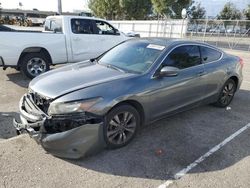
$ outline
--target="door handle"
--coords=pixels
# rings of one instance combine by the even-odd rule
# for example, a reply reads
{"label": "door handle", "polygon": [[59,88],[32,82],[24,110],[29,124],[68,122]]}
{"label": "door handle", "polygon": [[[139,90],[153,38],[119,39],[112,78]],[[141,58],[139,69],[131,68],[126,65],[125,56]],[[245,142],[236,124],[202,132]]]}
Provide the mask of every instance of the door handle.
{"label": "door handle", "polygon": [[78,41],[82,40],[78,37],[77,37],[72,40],[76,41]]}

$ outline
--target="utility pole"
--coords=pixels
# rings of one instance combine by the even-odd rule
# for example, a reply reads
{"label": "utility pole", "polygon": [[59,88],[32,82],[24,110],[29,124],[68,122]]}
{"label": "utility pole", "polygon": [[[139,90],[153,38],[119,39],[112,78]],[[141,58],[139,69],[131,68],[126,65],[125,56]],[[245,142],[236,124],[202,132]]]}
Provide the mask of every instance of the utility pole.
{"label": "utility pole", "polygon": [[62,4],[61,0],[58,0],[58,14],[60,14],[61,16],[62,12]]}
{"label": "utility pole", "polygon": [[2,3],[0,1],[0,21],[2,17]]}

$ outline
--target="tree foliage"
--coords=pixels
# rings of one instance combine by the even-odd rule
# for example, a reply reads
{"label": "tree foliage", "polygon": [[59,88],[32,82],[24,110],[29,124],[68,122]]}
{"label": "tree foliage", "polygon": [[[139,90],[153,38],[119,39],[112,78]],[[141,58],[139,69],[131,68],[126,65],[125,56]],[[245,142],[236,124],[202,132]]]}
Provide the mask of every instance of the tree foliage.
{"label": "tree foliage", "polygon": [[107,19],[115,19],[120,16],[120,12],[119,0],[89,0],[89,7],[93,12],[95,16],[101,17]]}
{"label": "tree foliage", "polygon": [[227,3],[226,3],[224,7],[218,16],[218,19],[227,20],[234,20],[241,19],[242,15],[241,13],[236,7],[233,3],[229,2]]}
{"label": "tree foliage", "polygon": [[192,4],[192,0],[89,0],[89,8],[91,9],[95,16],[96,16],[108,19],[147,19],[148,17],[152,12],[152,9],[158,15],[166,17],[177,18],[181,18],[181,12],[183,8],[187,8]]}
{"label": "tree foliage", "polygon": [[172,1],[174,0],[151,0],[153,5],[154,12],[162,16],[166,17],[177,18],[181,18],[181,12],[183,8],[188,8],[192,3],[192,1],[190,0],[178,0]]}
{"label": "tree foliage", "polygon": [[147,18],[147,17],[151,11],[152,6],[151,1],[152,0],[120,0],[120,5],[121,9],[123,12],[123,17],[126,19],[138,19],[142,20]]}
{"label": "tree foliage", "polygon": [[132,0],[89,0],[89,8],[93,11],[94,15],[100,17],[108,19],[146,19],[148,15],[151,11],[152,3],[151,5],[151,0],[136,0],[138,1]]}
{"label": "tree foliage", "polygon": [[206,11],[204,7],[203,6],[202,8],[200,3],[197,4],[192,6],[190,10],[190,17],[193,19],[205,19],[206,15]]}
{"label": "tree foliage", "polygon": [[249,3],[248,7],[244,12],[245,15],[247,20],[250,20],[250,5]]}

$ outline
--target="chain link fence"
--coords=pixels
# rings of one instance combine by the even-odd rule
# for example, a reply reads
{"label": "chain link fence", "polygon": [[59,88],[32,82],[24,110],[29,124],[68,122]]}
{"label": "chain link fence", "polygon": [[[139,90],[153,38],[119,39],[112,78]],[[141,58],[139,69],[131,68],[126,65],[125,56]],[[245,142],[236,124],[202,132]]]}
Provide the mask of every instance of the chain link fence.
{"label": "chain link fence", "polygon": [[133,31],[140,34],[141,37],[162,37],[175,38],[179,38],[182,36],[182,32],[184,34],[187,29],[187,20],[182,20],[177,19],[173,20],[153,20],[137,21],[125,20],[119,21],[121,20],[115,21],[110,21],[115,27],[124,32]]}
{"label": "chain link fence", "polygon": [[147,21],[111,21],[112,24],[122,31],[133,31],[139,33],[143,37],[157,37],[180,38],[184,38],[188,39],[193,40],[203,41],[222,48],[227,48],[248,51],[250,51],[250,21],[244,20],[214,20],[204,19],[196,20],[191,19],[187,20],[169,20]]}
{"label": "chain link fence", "polygon": [[207,20],[189,20],[186,33],[183,37],[189,39],[203,41],[214,45],[223,48],[227,48],[241,50],[250,51],[250,21],[246,20],[211,20],[205,19]]}

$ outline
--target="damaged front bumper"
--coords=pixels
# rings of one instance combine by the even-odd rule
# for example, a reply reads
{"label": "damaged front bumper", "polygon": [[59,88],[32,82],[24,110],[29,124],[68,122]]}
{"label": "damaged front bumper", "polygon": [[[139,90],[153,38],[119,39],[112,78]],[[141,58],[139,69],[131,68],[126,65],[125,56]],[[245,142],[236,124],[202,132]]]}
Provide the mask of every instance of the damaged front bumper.
{"label": "damaged front bumper", "polygon": [[76,126],[72,128],[63,129],[56,129],[51,127],[56,126],[67,126],[71,122],[77,121],[77,116],[72,116],[68,115],[57,117],[51,117],[47,115],[41,110],[38,107],[33,101],[31,96],[27,94],[21,100],[19,106],[20,114],[20,118],[21,122],[19,124],[14,118],[13,124],[18,132],[28,132],[31,137],[35,139],[37,143],[41,145],[45,150],[54,155],[59,157],[66,158],[74,158],[74,159],[94,154],[101,150],[105,147],[105,142],[103,136],[103,121],[88,121],[87,117],[81,117],[81,121]]}

